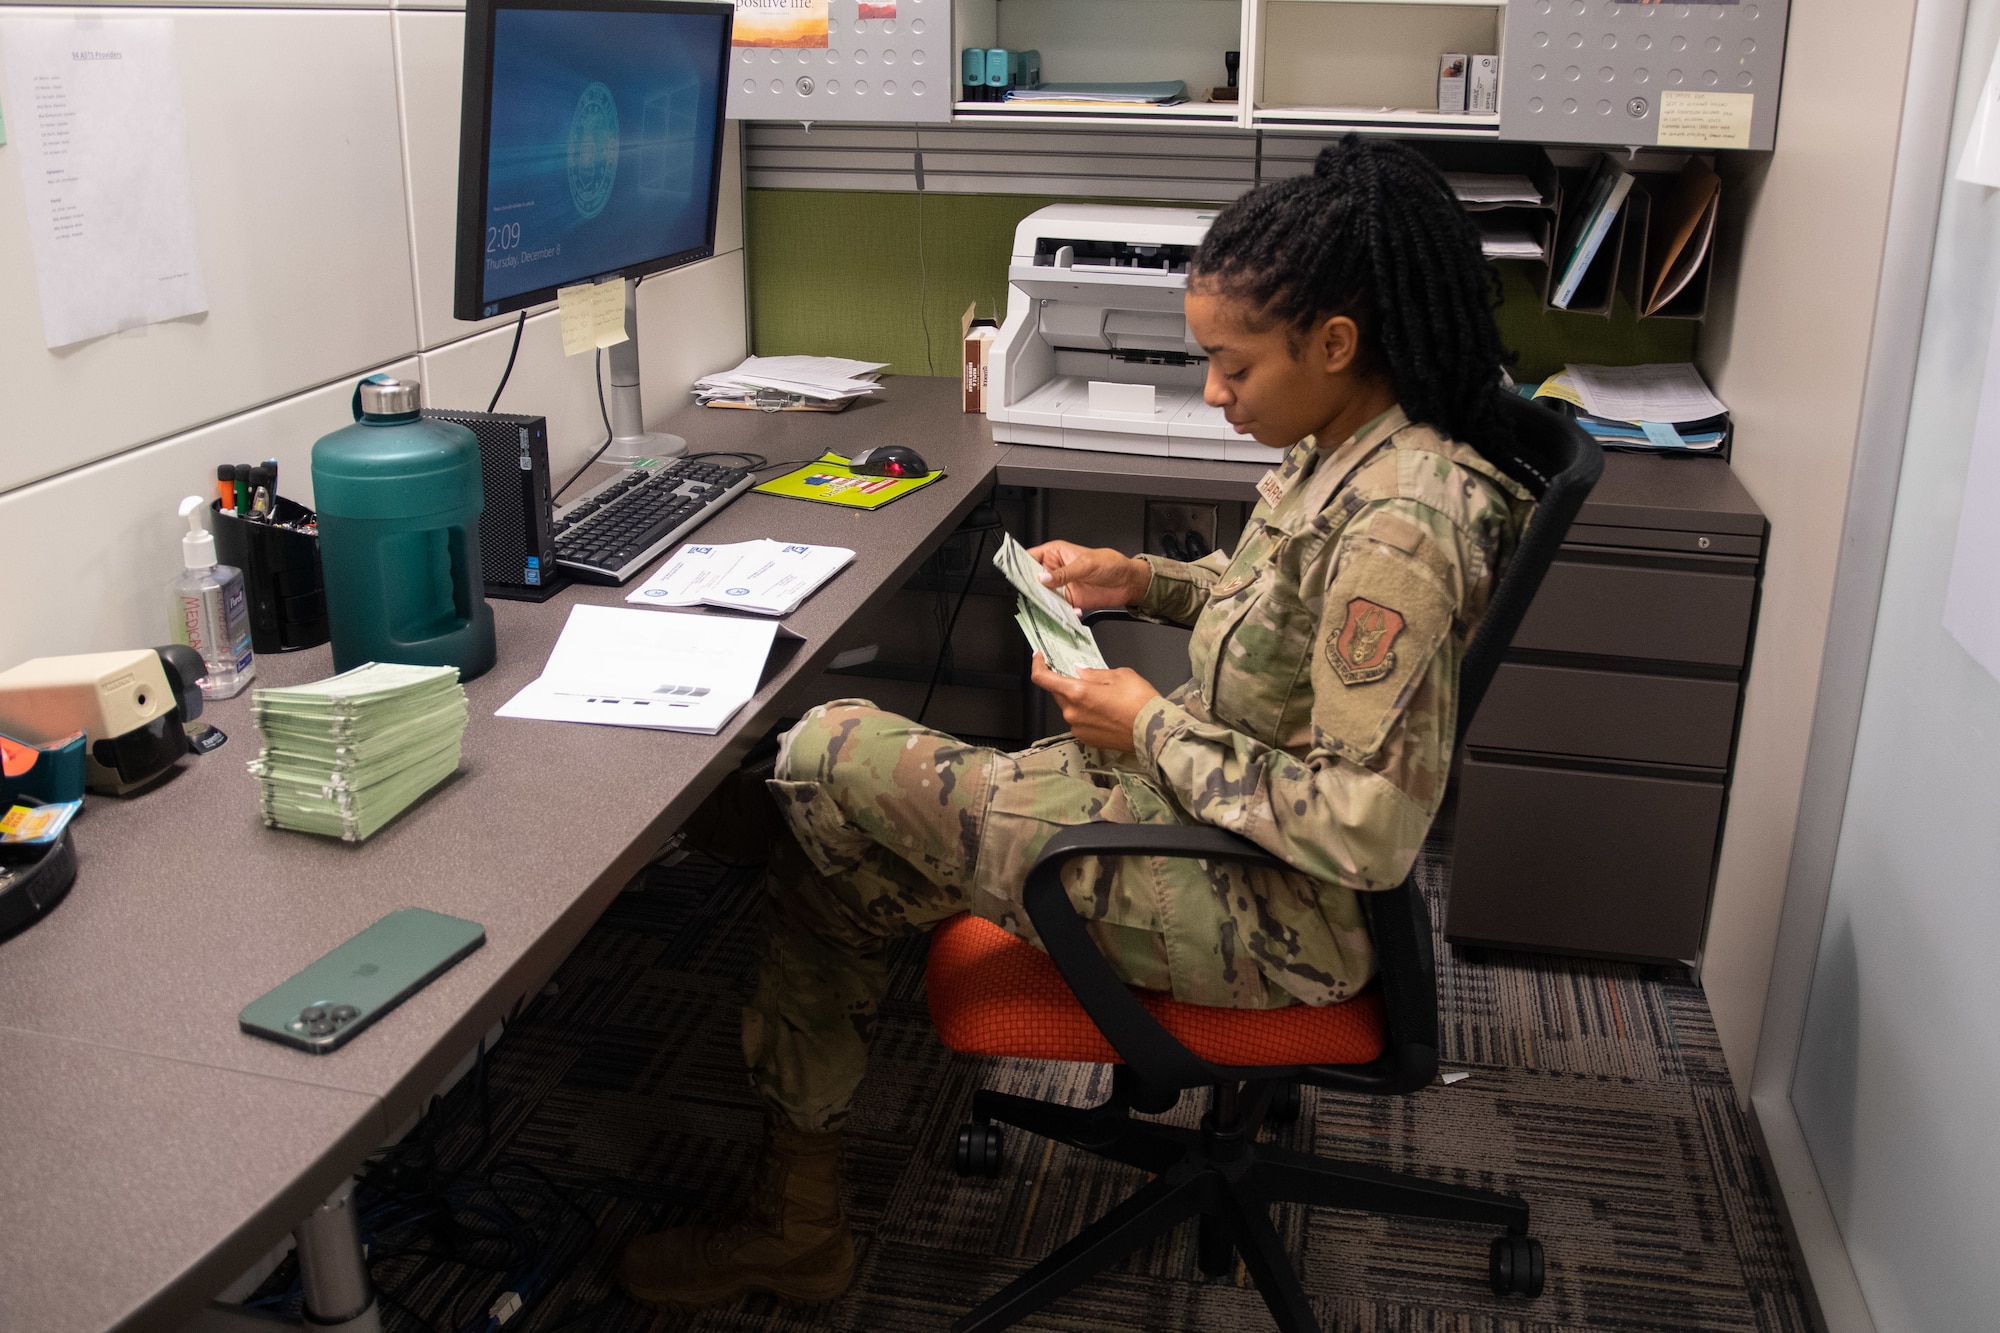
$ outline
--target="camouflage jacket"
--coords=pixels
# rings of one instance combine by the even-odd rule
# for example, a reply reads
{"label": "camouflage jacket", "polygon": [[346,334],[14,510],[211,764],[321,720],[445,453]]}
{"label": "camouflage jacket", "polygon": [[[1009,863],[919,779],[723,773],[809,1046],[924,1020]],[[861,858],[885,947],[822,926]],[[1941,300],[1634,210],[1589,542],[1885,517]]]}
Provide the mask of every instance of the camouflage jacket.
{"label": "camouflage jacket", "polygon": [[1233,554],[1184,563],[1147,555],[1155,577],[1136,612],[1149,618],[1192,627],[1191,681],[1140,710],[1130,762],[1186,815],[1245,835],[1312,879],[1346,891],[1319,894],[1318,912],[1342,934],[1356,916],[1351,891],[1393,888],[1411,867],[1443,796],[1455,733],[1458,663],[1533,505],[1528,493],[1475,452],[1408,418],[1396,407],[1337,448],[1322,452],[1310,436],[1295,446],[1259,488],[1267,498],[1256,507]]}

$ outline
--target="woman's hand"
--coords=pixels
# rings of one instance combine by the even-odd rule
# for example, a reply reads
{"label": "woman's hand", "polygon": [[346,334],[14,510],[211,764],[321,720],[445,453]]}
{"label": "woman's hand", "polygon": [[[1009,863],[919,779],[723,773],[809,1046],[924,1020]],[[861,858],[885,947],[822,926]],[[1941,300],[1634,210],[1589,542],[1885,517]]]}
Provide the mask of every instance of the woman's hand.
{"label": "woman's hand", "polygon": [[1084,668],[1077,679],[1054,673],[1038,652],[1032,660],[1031,681],[1055,697],[1070,732],[1082,743],[1102,749],[1121,752],[1133,750],[1133,727],[1141,709],[1161,692],[1137,673],[1125,668],[1100,670]]}
{"label": "woman's hand", "polygon": [[1027,554],[1042,566],[1044,584],[1057,591],[1080,611],[1120,608],[1140,602],[1153,578],[1149,563],[1107,548],[1086,548],[1058,539],[1030,549]]}

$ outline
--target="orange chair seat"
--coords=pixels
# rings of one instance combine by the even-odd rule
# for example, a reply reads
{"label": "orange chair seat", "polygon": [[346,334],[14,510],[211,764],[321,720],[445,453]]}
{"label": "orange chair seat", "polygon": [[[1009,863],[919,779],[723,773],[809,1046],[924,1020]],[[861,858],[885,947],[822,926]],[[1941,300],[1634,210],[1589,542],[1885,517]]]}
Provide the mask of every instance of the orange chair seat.
{"label": "orange chair seat", "polygon": [[[927,998],[934,1024],[944,1044],[958,1053],[1108,1064],[1122,1062],[1072,994],[1048,955],[987,920],[967,913],[947,920],[932,933],[927,970]],[[1370,1063],[1381,1054],[1386,1040],[1386,1020],[1379,991],[1372,986],[1350,1001],[1327,1007],[1292,1006],[1265,1010],[1239,1010],[1184,1003],[1159,992],[1135,990],[1152,1017],[1193,1053],[1213,1063],[1234,1066]]]}

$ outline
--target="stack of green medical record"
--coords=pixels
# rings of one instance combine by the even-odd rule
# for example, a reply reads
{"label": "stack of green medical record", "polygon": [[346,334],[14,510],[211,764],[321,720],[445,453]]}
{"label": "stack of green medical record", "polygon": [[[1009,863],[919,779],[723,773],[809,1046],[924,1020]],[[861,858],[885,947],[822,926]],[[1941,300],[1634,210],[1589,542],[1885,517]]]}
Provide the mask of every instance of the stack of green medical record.
{"label": "stack of green medical record", "polygon": [[260,780],[262,813],[265,824],[359,841],[368,838],[458,767],[469,707],[456,668],[370,663],[324,680],[300,686],[255,689],[252,704],[264,746],[248,768]]}

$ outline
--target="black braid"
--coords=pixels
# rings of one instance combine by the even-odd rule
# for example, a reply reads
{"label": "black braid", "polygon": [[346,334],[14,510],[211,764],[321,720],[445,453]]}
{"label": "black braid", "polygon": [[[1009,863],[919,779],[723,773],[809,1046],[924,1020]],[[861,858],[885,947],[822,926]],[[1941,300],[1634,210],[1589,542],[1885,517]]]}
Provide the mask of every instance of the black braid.
{"label": "black braid", "polygon": [[1492,402],[1502,367],[1514,359],[1502,344],[1493,313],[1500,296],[1499,276],[1482,255],[1479,232],[1438,170],[1422,156],[1399,144],[1350,136],[1320,152],[1313,174],[1262,185],[1223,210],[1206,235],[1193,264],[1193,286],[1247,299],[1268,317],[1302,332],[1331,315],[1353,317],[1362,332],[1362,369],[1385,377],[1408,416],[1470,444],[1495,441],[1502,424]]}

